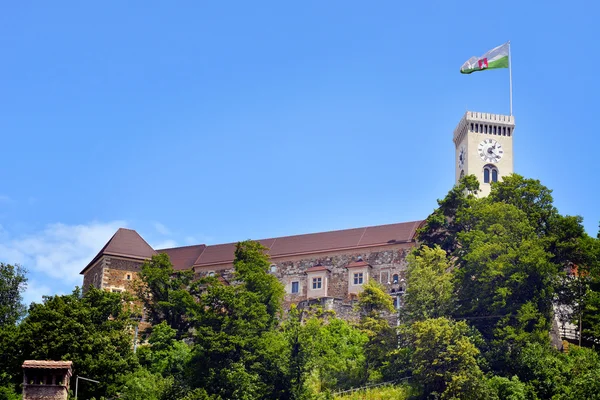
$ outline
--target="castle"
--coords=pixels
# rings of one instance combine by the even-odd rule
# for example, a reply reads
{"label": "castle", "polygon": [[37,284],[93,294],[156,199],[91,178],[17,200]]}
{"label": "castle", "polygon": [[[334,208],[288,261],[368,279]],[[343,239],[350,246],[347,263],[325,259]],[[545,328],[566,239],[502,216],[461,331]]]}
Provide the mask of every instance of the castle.
{"label": "castle", "polygon": [[[258,240],[266,248],[271,260],[270,272],[284,284],[286,305],[310,302],[318,302],[330,306],[350,303],[360,293],[363,284],[372,278],[383,285],[394,300],[394,304],[399,308],[405,288],[406,256],[416,242],[416,233],[423,221],[400,223]],[[91,286],[115,292],[128,291],[144,261],[159,253],[168,253],[175,270],[193,270],[197,277],[209,275],[219,276],[228,281],[232,274],[235,243],[208,245],[201,244],[190,246],[162,249],[153,249],[136,231],[120,228],[82,271],[84,291]],[[482,197],[490,193],[490,184],[513,172],[513,149],[512,142],[515,124],[512,116],[467,111],[454,131],[456,182],[464,175],[472,174],[479,178]]]}

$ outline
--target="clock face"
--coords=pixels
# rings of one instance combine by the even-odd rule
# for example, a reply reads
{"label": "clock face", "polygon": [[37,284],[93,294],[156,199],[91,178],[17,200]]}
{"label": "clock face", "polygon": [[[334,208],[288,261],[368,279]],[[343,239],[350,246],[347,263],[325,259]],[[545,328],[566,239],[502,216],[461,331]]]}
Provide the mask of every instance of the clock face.
{"label": "clock face", "polygon": [[501,145],[497,141],[493,139],[484,139],[478,146],[478,152],[481,159],[485,162],[497,163],[502,157],[504,152]]}
{"label": "clock face", "polygon": [[464,145],[460,147],[458,158],[458,165],[459,169],[463,169],[466,159],[466,150]]}

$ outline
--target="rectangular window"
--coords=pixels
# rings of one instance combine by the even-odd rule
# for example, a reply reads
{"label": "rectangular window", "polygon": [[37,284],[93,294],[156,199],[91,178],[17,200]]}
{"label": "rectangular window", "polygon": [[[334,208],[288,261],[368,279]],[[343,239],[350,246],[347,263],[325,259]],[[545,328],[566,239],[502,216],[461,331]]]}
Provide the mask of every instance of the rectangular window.
{"label": "rectangular window", "polygon": [[316,278],[313,278],[312,283],[312,288],[315,289],[321,289],[322,287],[322,278],[320,277]]}
{"label": "rectangular window", "polygon": [[299,282],[295,281],[297,282],[292,282],[291,288],[291,292],[292,294],[296,294],[299,293]]}
{"label": "rectangular window", "polygon": [[127,280],[131,280],[131,274],[127,274],[126,277]]}
{"label": "rectangular window", "polygon": [[389,280],[389,271],[382,271],[380,275],[380,283],[385,285],[390,283]]}
{"label": "rectangular window", "polygon": [[363,284],[363,273],[354,273],[354,285],[358,285]]}
{"label": "rectangular window", "polygon": [[121,293],[122,291],[122,289],[113,288],[112,290],[111,288],[111,292],[116,293]]}

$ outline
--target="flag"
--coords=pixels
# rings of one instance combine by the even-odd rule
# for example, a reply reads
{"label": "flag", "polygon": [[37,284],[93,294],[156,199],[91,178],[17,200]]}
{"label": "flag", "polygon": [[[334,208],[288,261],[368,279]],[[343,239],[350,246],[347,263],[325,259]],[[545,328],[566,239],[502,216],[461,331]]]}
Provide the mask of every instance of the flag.
{"label": "flag", "polygon": [[509,44],[508,42],[489,51],[480,57],[472,57],[462,65],[460,72],[464,74],[469,74],[473,72],[487,70],[485,69],[509,68]]}

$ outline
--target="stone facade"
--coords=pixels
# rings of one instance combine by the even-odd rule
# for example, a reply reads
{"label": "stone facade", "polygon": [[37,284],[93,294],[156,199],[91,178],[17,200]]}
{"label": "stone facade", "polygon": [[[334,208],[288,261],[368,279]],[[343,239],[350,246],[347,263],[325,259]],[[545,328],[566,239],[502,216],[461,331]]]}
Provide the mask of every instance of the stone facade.
{"label": "stone facade", "polygon": [[[285,288],[285,309],[289,309],[292,304],[317,304],[310,301],[321,298],[332,299],[326,305],[330,309],[351,319],[353,301],[356,300],[362,285],[353,285],[353,273],[363,272],[363,284],[369,279],[373,279],[382,284],[394,299],[395,305],[399,305],[399,297],[405,290],[406,257],[415,243],[402,243],[391,245],[345,252],[341,251],[314,255],[272,259],[272,267],[271,272],[281,281]],[[196,268],[196,276],[201,277],[209,273],[223,276],[228,282],[232,280],[233,266],[227,265]],[[312,290],[312,278],[322,277],[322,288],[318,290]],[[369,266],[347,268],[351,263],[363,260]],[[322,271],[308,271],[316,266],[323,266]]]}
{"label": "stone facade", "polygon": [[136,278],[144,261],[111,256],[103,256],[93,266],[88,269],[84,275],[83,287],[84,291],[91,286],[117,292],[124,291],[131,291],[133,282]]}

